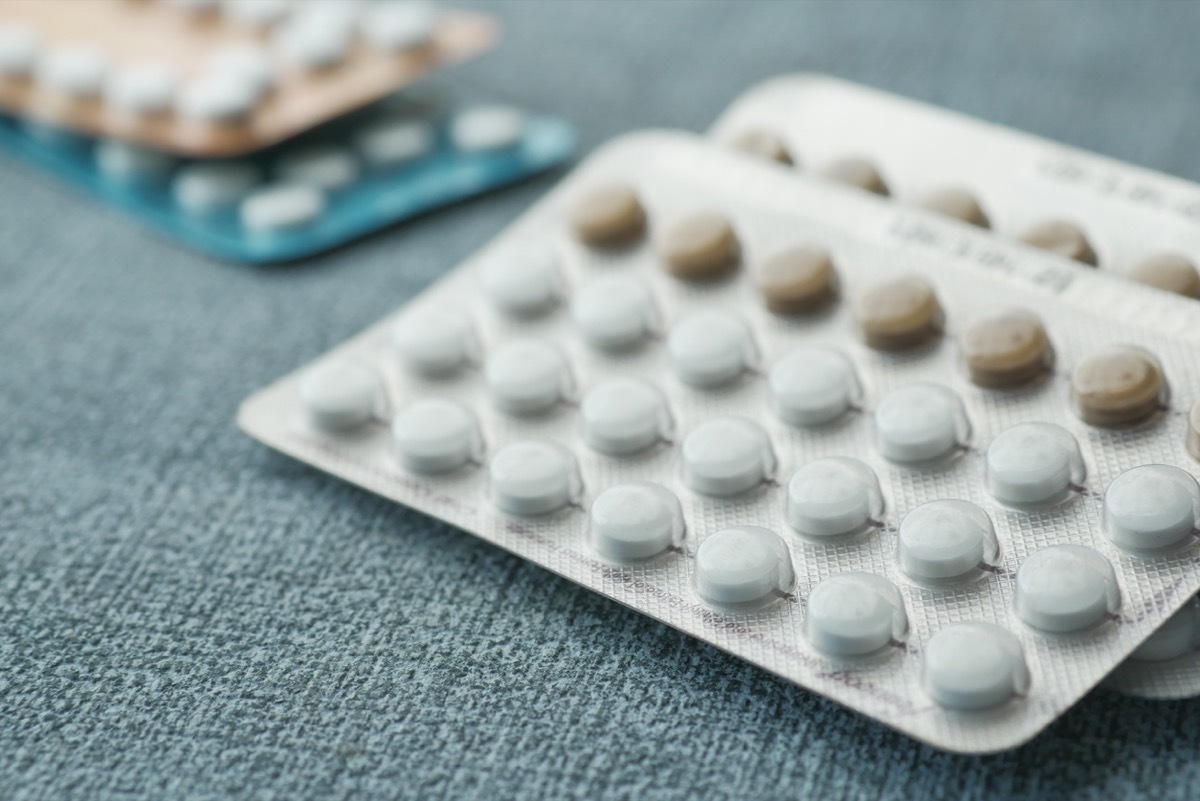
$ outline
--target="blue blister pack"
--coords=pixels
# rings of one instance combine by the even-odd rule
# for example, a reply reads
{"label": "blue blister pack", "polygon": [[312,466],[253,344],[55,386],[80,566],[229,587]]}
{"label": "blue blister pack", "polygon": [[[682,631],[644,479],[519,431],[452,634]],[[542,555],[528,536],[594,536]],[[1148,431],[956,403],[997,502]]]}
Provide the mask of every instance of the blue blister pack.
{"label": "blue blister pack", "polygon": [[213,161],[177,158],[124,143],[89,138],[0,116],[0,145],[20,158],[38,165],[184,245],[226,260],[249,263],[278,263],[311,256],[403,220],[531,176],[565,161],[576,146],[573,129],[560,119],[497,105],[474,105],[444,108],[441,103],[397,97],[336,121],[303,136],[241,159]]}

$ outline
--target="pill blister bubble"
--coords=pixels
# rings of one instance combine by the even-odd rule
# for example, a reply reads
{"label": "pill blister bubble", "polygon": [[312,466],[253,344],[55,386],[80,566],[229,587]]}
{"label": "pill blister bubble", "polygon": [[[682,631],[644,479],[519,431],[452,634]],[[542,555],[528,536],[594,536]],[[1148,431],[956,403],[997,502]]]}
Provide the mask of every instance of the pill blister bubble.
{"label": "pill blister bubble", "polygon": [[882,517],[883,499],[877,475],[865,463],[849,457],[827,457],[808,462],[795,471],[787,483],[785,516],[792,529],[805,538],[817,541],[827,541],[863,533]]}
{"label": "pill blister bubble", "polygon": [[392,421],[392,434],[395,453],[401,464],[416,473],[435,474],[453,471],[479,459],[483,449],[482,436],[475,416],[468,407],[457,401],[439,398],[424,398],[410,403],[399,411]]}
{"label": "pill blister bubble", "polygon": [[393,326],[390,332],[392,341],[405,368],[417,374],[431,377],[447,375],[462,368],[475,357],[478,349],[476,337],[469,318],[460,311],[444,308],[425,307],[407,311]]}
{"label": "pill blister bubble", "polygon": [[1106,558],[1097,551],[1082,545],[1064,544],[1046,547],[1029,555],[1018,568],[1015,589],[1015,605],[1018,616],[1031,628],[1054,633],[1067,633],[1089,628],[1101,622],[1109,615],[1115,615],[1120,606],[1120,593],[1114,570]]}
{"label": "pill blister bubble", "polygon": [[604,490],[594,500],[589,511],[589,540],[593,548],[605,558],[620,562],[649,559],[681,544],[685,532],[684,516],[679,500],[671,491],[659,484],[639,481],[619,484]]}
{"label": "pill blister bubble", "polygon": [[492,502],[502,511],[521,516],[537,516],[552,513],[577,502],[582,491],[582,482],[577,461],[569,450],[557,442],[533,439],[517,441],[504,446],[492,456],[488,467]]}
{"label": "pill blister bubble", "polygon": [[601,453],[616,456],[626,456],[643,451],[661,442],[669,436],[672,422],[666,401],[661,392],[648,382],[632,378],[613,378],[595,385],[583,397],[580,408],[584,438],[590,447]]}
{"label": "pill blister bubble", "polygon": [[525,338],[511,341],[497,348],[489,357],[485,366],[485,376],[490,395],[497,408],[510,414],[527,415],[544,412],[569,397],[573,389],[573,381],[566,359],[557,348],[540,340]]}
{"label": "pill blister bubble", "polygon": [[545,311],[557,303],[562,289],[558,261],[553,251],[544,247],[525,246],[503,251],[491,256],[480,266],[480,278],[484,292],[498,309],[508,314],[519,317],[533,316]]}
{"label": "pill blister bubble", "polygon": [[802,346],[787,353],[772,366],[767,377],[774,410],[780,419],[793,425],[804,427],[822,425],[836,420],[861,402],[862,390],[852,362],[839,350],[822,346]]}
{"label": "pill blister bubble", "polygon": [[936,585],[959,582],[979,577],[983,569],[997,563],[999,546],[992,520],[983,509],[967,500],[945,499],[923,503],[907,513],[899,525],[897,535],[897,558],[903,573],[918,583]]}
{"label": "pill blister bubble", "polygon": [[1078,443],[1072,434],[1060,426],[1048,423],[1034,422],[1018,424],[1001,432],[988,446],[985,459],[985,478],[988,490],[1001,503],[1018,508],[1033,508],[1057,503],[1065,499],[1082,485],[1087,474]]}
{"label": "pill blister bubble", "polygon": [[315,427],[333,433],[347,432],[360,428],[379,416],[385,401],[382,381],[377,373],[367,365],[345,360],[334,360],[314,367],[305,374],[298,385],[300,401],[310,421]]}
{"label": "pill blister bubble", "polygon": [[643,341],[652,331],[657,319],[650,290],[642,280],[626,275],[614,274],[594,278],[576,290],[571,303],[571,314],[576,326],[585,340],[593,347],[603,350],[620,350],[629,348]]}
{"label": "pill blister bubble", "polygon": [[980,622],[967,622],[950,625],[936,632],[929,640],[924,649],[922,677],[925,693],[943,707],[960,710],[979,710],[998,706],[1026,693],[1029,687],[1029,673],[1020,642],[1009,632],[992,624]]}
{"label": "pill blister bubble", "polygon": [[965,409],[960,398],[948,388],[933,383],[915,383],[895,389],[882,399],[875,411],[874,418],[875,443],[881,455],[893,462],[918,464],[947,457],[966,444],[970,436],[970,426]]}
{"label": "pill blister bubble", "polygon": [[807,599],[805,618],[805,635],[814,647],[830,657],[858,657],[879,652],[890,644],[902,642],[907,634],[908,624],[902,596],[893,583],[881,576],[864,572],[847,572],[833,575],[823,580],[812,590]]}
{"label": "pill blister bubble", "polygon": [[668,337],[667,348],[672,367],[678,378],[686,384],[703,389],[714,388],[731,383],[751,367],[756,358],[756,349],[748,327],[738,316],[723,311],[707,310],[692,313],[674,325]]}
{"label": "pill blister bubble", "polygon": [[770,529],[749,525],[736,525],[713,532],[701,542],[695,554],[693,580],[697,594],[710,605],[748,607],[766,603],[791,590],[796,580],[789,549],[781,537]]}
{"label": "pill blister bubble", "polygon": [[1200,513],[1200,489],[1195,478],[1184,470],[1169,465],[1143,465],[1123,472],[1110,483],[1104,494],[1104,531],[1110,541],[1128,552],[1151,554],[1175,548],[1191,541],[1196,534]]}
{"label": "pill blister bubble", "polygon": [[768,435],[758,424],[745,418],[724,417],[711,419],[698,425],[687,434],[681,448],[683,477],[687,486],[697,493],[718,497],[729,497],[746,491],[773,477],[777,462]]}

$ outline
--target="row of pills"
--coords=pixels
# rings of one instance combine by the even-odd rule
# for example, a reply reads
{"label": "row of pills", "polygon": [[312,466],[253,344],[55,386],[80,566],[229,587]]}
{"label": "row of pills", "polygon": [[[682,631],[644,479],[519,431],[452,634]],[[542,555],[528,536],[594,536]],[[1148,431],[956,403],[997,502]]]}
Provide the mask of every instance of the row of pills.
{"label": "row of pills", "polygon": [[[1200,273],[1190,259],[1178,253],[1158,253],[1150,256],[1128,269],[1125,274],[1134,280],[1171,292],[1200,299]],[[1056,218],[1039,223],[1022,232],[1019,237],[1022,242],[1057,254],[1089,266],[1097,266],[1098,258],[1085,233],[1077,224]],[[919,205],[931,211],[983,228],[990,228],[989,218],[977,199],[969,190],[959,187],[947,187],[930,193],[917,201]],[[847,158],[825,166],[820,172],[823,177],[883,196],[890,196],[889,187],[877,168],[871,161],[861,158]],[[765,131],[755,130],[746,132],[730,141],[731,145],[741,150],[788,165],[798,166],[794,157],[780,138]]]}

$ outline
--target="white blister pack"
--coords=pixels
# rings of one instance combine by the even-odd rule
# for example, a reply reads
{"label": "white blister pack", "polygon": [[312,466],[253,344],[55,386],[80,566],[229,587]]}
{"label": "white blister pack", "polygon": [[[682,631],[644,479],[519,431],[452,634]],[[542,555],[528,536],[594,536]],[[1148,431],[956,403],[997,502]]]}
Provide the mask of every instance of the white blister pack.
{"label": "white blister pack", "polygon": [[[1100,267],[1103,274],[1132,279],[1185,296],[1200,298],[1200,278],[1195,265],[1200,256],[1200,185],[859,85],[820,75],[799,74],[774,78],[745,93],[720,118],[710,132],[715,139],[815,174],[855,185],[1050,250],[1075,261]],[[1165,699],[1200,695],[1200,617],[1184,609],[1169,628],[1138,652],[1139,658],[1115,673],[1106,684],[1128,694]]]}
{"label": "white blister pack", "polygon": [[[622,138],[597,153],[496,240],[394,315],[244,402],[238,422],[253,438],[335,475],[452,523],[537,564],[939,748],[970,753],[1003,750],[1030,739],[1100,681],[1200,588],[1196,519],[1200,497],[1187,448],[1188,408],[1200,389],[1200,362],[1192,301],[1109,280],[941,219],[775,170],[683,134],[652,132]],[[1124,474],[1169,500],[1176,518],[1146,520],[1128,492],[1106,503],[1106,488]],[[1151,305],[1158,311],[1154,329],[1139,314]]]}

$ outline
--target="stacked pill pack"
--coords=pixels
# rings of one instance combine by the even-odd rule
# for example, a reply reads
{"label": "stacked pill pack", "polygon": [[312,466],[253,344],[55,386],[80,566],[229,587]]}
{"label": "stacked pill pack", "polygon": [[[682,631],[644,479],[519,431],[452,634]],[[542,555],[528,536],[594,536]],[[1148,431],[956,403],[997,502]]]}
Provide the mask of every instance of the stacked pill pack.
{"label": "stacked pill pack", "polygon": [[428,88],[428,76],[487,51],[500,35],[491,17],[444,8],[416,0],[205,0],[13,0],[0,6],[0,146],[183,244],[227,260],[259,263],[288,261],[320,252],[401,220],[521,179],[563,162],[574,148],[574,131],[562,120],[481,97],[460,98],[452,87]]}
{"label": "stacked pill pack", "polygon": [[346,480],[438,517],[574,581],[939,748],[970,754],[1002,750],[1028,741],[1186,610],[1200,585],[1196,536],[1200,491],[1195,478],[1200,366],[1193,300],[1106,274],[920,207],[909,207],[681,133],[650,132],[624,137],[599,151],[497,239],[391,317],[245,401],[238,422],[254,438]]}

